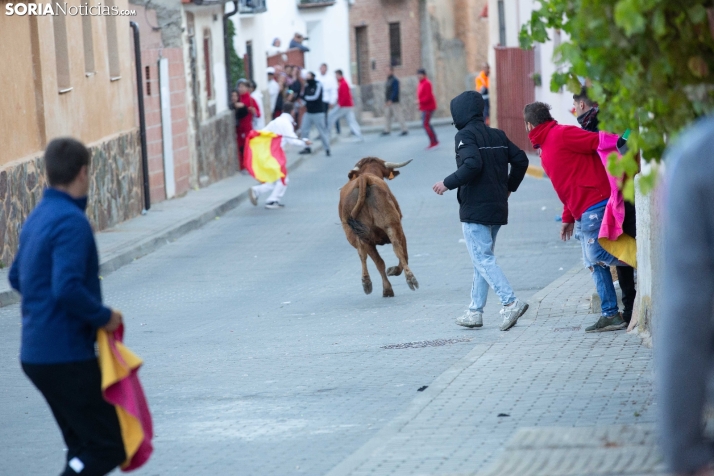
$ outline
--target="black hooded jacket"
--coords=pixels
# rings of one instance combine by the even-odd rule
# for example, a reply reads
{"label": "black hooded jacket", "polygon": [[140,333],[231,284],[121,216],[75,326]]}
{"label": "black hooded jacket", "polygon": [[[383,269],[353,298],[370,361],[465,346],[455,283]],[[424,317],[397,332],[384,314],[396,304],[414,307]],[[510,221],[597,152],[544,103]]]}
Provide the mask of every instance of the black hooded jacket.
{"label": "black hooded jacket", "polygon": [[482,95],[475,91],[466,91],[452,100],[450,106],[454,123],[458,131],[455,137],[456,162],[458,169],[444,180],[444,184],[449,190],[458,189],[457,197],[460,205],[460,218],[462,222],[490,225],[506,225],[508,220],[508,193],[516,191],[524,177],[529,163],[526,154],[508,139],[503,131],[486,126],[483,117],[484,101]]}

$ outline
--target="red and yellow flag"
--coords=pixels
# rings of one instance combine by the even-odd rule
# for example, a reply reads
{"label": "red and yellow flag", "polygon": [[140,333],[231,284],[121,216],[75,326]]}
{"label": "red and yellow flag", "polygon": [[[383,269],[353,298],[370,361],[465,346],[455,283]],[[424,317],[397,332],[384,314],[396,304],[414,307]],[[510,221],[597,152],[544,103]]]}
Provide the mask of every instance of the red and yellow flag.
{"label": "red and yellow flag", "polygon": [[286,157],[281,145],[282,136],[271,132],[259,131],[252,130],[246,138],[246,146],[244,150],[244,165],[251,175],[257,180],[263,183],[272,183],[287,176]]}

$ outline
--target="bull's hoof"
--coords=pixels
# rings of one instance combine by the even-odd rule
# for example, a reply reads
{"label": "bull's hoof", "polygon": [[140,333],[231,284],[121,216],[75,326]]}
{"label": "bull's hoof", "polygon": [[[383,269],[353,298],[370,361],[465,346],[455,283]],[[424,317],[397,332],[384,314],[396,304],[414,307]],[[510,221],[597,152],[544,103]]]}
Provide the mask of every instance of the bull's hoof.
{"label": "bull's hoof", "polygon": [[364,292],[368,295],[372,293],[373,289],[372,283],[370,279],[368,278],[363,278],[362,283]]}
{"label": "bull's hoof", "polygon": [[410,289],[414,291],[419,288],[419,284],[417,280],[414,275],[410,273],[406,278],[408,286],[410,287]]}
{"label": "bull's hoof", "polygon": [[383,297],[394,297],[394,292],[392,288],[391,287],[383,290]]}
{"label": "bull's hoof", "polygon": [[401,275],[402,271],[402,268],[398,266],[394,266],[387,269],[387,275],[390,276],[397,276]]}

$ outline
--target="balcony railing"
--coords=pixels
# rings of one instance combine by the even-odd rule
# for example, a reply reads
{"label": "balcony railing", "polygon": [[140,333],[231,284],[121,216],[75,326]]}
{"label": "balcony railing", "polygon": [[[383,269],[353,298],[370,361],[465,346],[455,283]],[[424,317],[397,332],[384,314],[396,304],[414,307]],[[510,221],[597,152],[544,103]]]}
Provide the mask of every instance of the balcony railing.
{"label": "balcony railing", "polygon": [[263,13],[267,11],[266,0],[239,0],[239,14],[250,14]]}
{"label": "balcony railing", "polygon": [[297,0],[297,4],[298,8],[317,8],[330,6],[336,4],[335,0]]}

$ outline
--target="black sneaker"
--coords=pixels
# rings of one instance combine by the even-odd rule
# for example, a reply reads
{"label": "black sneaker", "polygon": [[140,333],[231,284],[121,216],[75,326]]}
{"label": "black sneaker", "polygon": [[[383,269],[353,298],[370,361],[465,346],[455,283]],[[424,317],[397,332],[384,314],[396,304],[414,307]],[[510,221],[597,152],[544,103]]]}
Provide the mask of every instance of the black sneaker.
{"label": "black sneaker", "polygon": [[585,332],[589,333],[596,332],[602,332],[619,330],[627,328],[627,323],[623,320],[621,314],[619,313],[615,315],[607,317],[605,316],[601,316],[596,323],[586,328]]}
{"label": "black sneaker", "polygon": [[388,136],[392,133],[390,132],[384,131],[379,135],[384,136]]}
{"label": "black sneaker", "polygon": [[310,148],[306,148],[299,152],[299,155],[304,155],[311,154],[311,150]]}
{"label": "black sneaker", "polygon": [[268,209],[277,209],[283,206],[279,202],[275,202],[275,201],[273,202],[268,202],[265,204],[265,208]]}
{"label": "black sneaker", "polygon": [[325,152],[327,157],[330,157],[331,155],[331,153],[329,149],[328,148]]}
{"label": "black sneaker", "polygon": [[408,131],[402,131],[400,134],[400,136],[404,136],[408,135]]}

